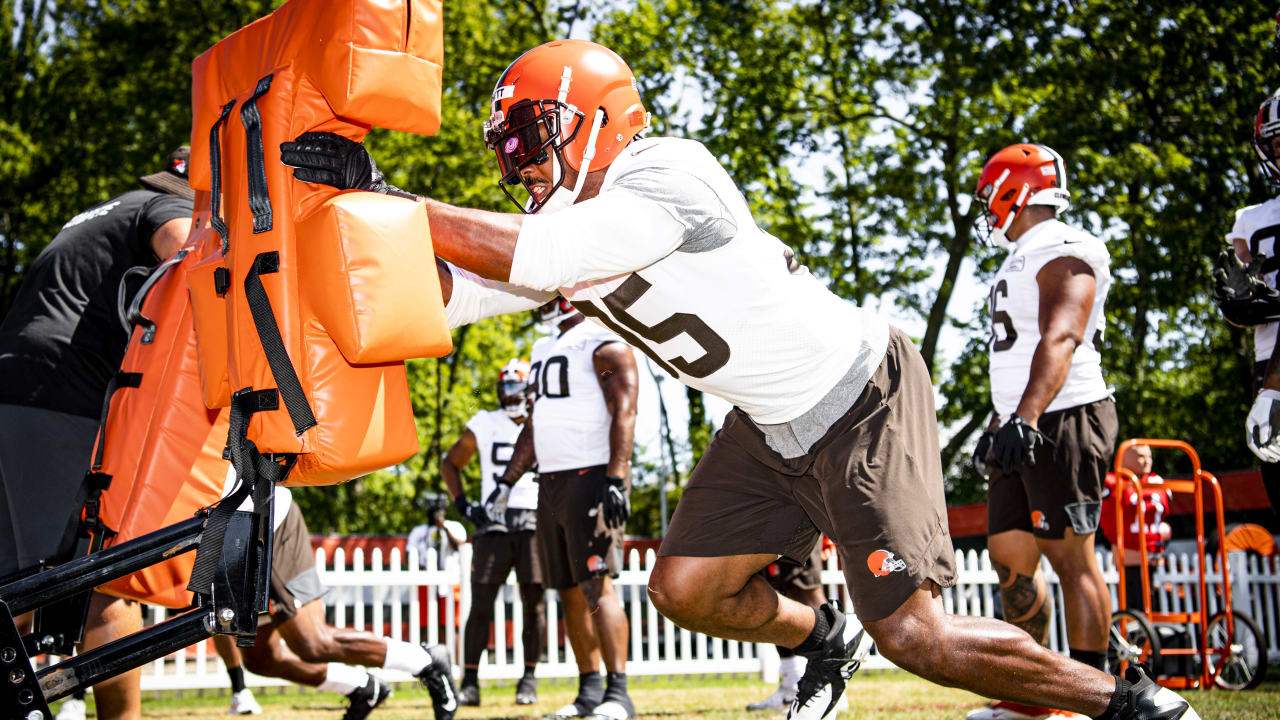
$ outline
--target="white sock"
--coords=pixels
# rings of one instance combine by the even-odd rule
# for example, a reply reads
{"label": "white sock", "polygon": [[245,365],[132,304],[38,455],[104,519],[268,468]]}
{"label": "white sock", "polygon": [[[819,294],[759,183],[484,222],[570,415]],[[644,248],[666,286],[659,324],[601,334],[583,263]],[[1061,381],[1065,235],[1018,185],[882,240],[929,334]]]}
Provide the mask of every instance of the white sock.
{"label": "white sock", "polygon": [[329,663],[327,669],[325,680],[317,688],[322,691],[333,692],[342,695],[347,695],[359,688],[363,688],[367,685],[369,678],[368,674],[364,669],[339,663]]}
{"label": "white sock", "polygon": [[798,682],[804,670],[806,663],[806,658],[796,655],[789,657],[780,659],[780,685],[784,690],[793,691],[798,688]]}
{"label": "white sock", "polygon": [[402,641],[387,638],[385,640],[387,648],[383,668],[390,670],[399,670],[416,675],[431,662],[431,658],[427,651],[419,646]]}

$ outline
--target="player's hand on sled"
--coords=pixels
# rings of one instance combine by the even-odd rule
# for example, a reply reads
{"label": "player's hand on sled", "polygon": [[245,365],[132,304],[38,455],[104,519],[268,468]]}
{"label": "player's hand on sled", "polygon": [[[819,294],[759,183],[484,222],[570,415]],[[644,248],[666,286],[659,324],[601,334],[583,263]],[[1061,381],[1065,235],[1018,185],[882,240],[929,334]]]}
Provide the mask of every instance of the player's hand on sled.
{"label": "player's hand on sled", "polygon": [[363,144],[330,132],[308,132],[297,137],[294,141],[281,143],[281,163],[294,168],[294,178],[303,182],[328,185],[341,190],[355,189],[410,198],[415,196],[388,184]]}

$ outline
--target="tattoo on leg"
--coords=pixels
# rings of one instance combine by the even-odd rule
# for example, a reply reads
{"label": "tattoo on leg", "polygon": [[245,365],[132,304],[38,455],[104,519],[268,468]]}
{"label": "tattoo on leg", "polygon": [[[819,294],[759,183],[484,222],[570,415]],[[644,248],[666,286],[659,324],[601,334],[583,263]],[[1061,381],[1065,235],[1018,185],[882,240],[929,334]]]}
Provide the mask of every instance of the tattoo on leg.
{"label": "tattoo on leg", "polygon": [[1003,564],[993,561],[992,564],[998,575],[1005,620],[1027,632],[1042,645],[1047,646],[1047,632],[1052,610],[1052,600],[1048,595],[1046,586],[1039,577],[1022,575],[1013,571]]}

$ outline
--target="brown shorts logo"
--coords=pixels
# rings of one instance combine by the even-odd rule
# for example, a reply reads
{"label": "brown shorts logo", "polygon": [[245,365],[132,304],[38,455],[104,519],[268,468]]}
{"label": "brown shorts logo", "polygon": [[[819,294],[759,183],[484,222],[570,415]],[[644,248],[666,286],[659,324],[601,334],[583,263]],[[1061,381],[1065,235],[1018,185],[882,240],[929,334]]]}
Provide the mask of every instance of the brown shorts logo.
{"label": "brown shorts logo", "polygon": [[1036,528],[1043,531],[1049,531],[1050,527],[1046,517],[1041,511],[1037,510],[1031,512],[1031,523]]}
{"label": "brown shorts logo", "polygon": [[893,572],[905,570],[906,566],[904,561],[898,558],[891,552],[881,549],[873,551],[868,557],[867,562],[868,568],[873,575],[877,577],[883,577],[888,575]]}
{"label": "brown shorts logo", "polygon": [[607,572],[608,568],[607,564],[601,556],[597,555],[592,555],[587,560],[587,568],[589,572],[599,574]]}

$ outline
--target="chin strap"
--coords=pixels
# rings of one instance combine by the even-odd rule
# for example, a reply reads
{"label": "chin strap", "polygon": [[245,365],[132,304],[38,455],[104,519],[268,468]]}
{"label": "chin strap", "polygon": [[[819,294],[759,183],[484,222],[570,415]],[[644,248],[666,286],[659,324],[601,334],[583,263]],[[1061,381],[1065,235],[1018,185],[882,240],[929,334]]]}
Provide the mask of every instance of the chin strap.
{"label": "chin strap", "polygon": [[567,200],[566,205],[571,205],[576,202],[585,184],[586,177],[590,171],[591,162],[594,157],[597,137],[604,121],[604,113],[603,109],[596,109],[587,143],[583,153],[582,163],[578,173],[577,180],[571,194]]}

